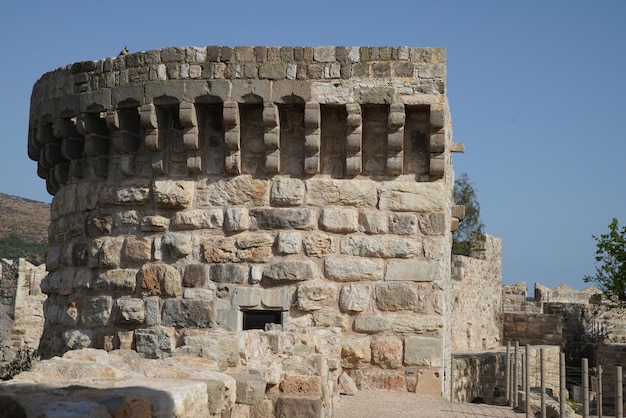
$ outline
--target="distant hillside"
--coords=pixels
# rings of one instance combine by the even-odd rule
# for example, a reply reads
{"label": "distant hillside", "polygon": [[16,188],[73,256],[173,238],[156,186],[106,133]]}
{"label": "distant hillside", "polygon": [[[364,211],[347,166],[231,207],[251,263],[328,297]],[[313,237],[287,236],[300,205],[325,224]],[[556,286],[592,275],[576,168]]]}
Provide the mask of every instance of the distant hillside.
{"label": "distant hillside", "polygon": [[0,258],[14,259],[25,258],[36,265],[45,262],[45,253],[47,245],[47,232],[50,219],[50,205],[46,203],[0,193]]}

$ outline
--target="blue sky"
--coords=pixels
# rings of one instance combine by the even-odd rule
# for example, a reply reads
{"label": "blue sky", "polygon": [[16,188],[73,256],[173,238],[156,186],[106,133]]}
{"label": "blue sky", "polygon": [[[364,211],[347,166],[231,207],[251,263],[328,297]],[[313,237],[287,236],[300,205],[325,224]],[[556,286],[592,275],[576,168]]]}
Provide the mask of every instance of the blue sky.
{"label": "blue sky", "polygon": [[531,286],[535,281],[551,287],[565,282],[578,290],[586,286],[580,278],[594,272],[595,243],[590,235],[604,233],[613,216],[626,225],[626,136],[624,129],[626,106],[626,1],[467,1],[332,1],[300,2],[269,0],[261,2],[160,1],[28,1],[5,0],[0,8],[0,80],[2,129],[0,133],[0,192],[50,202],[44,182],[36,176],[36,164],[28,159],[26,149],[31,86],[43,73],[74,62],[115,56],[125,44],[133,52],[173,46],[238,45],[295,46],[434,46],[448,48],[448,95],[452,113],[455,141],[465,143],[466,154],[453,156],[456,173],[468,173],[477,190],[486,231],[503,239],[503,282],[510,283],[525,281]]}

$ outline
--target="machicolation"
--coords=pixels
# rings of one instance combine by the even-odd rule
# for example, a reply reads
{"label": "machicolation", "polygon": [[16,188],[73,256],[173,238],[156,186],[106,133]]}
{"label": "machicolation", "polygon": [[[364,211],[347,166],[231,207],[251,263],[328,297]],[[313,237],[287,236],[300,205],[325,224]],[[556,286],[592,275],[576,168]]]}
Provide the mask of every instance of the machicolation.
{"label": "machicolation", "polygon": [[49,273],[40,286],[48,296],[44,309],[46,321],[39,351],[47,357],[78,348],[132,349],[149,358],[196,356],[214,360],[221,371],[259,370],[268,385],[279,385],[282,394],[313,396],[326,405],[343,371],[362,388],[382,388],[440,395],[449,393],[450,359],[450,316],[451,234],[463,212],[454,205],[451,153],[464,150],[461,144],[454,143],[446,93],[446,50],[436,48],[344,47],[192,47],[168,48],[73,64],[41,76],[32,93],[28,151],[53,198],[46,267]]}

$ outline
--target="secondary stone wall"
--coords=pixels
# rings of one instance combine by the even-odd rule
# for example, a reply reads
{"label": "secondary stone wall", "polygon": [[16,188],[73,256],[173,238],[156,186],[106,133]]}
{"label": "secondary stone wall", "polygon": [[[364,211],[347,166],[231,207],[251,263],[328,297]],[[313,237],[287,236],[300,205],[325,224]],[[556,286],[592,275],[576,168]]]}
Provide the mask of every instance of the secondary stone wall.
{"label": "secondary stone wall", "polygon": [[24,259],[19,259],[18,261],[2,260],[0,264],[1,279],[0,284],[0,340],[2,344],[0,361],[10,361],[14,356],[17,350],[22,349],[35,350],[38,346],[44,323],[43,310],[43,302],[46,297],[40,290],[40,284],[46,273],[44,265],[35,266]]}
{"label": "secondary stone wall", "polygon": [[42,350],[47,356],[82,347],[135,349],[149,357],[167,357],[186,350],[198,330],[242,331],[248,321],[295,333],[319,329],[334,330],[341,335],[341,367],[362,388],[387,388],[435,394],[447,393],[450,362],[449,290],[453,176],[450,153],[463,148],[452,142],[450,117],[445,91],[445,51],[438,48],[341,48],[192,47],[163,49],[71,65],[44,75],[35,85],[31,103],[29,151],[54,198],[43,292],[48,295]]}
{"label": "secondary stone wall", "polygon": [[501,345],[502,302],[502,244],[500,239],[486,235],[473,243],[472,257],[458,256],[452,256],[452,285],[451,289],[452,309],[451,333],[452,351],[483,350]]}
{"label": "secondary stone wall", "polygon": [[532,345],[557,345],[561,346],[563,343],[563,322],[561,314],[549,314],[517,313],[505,312],[503,316],[503,341],[518,341],[523,345],[529,344]]}

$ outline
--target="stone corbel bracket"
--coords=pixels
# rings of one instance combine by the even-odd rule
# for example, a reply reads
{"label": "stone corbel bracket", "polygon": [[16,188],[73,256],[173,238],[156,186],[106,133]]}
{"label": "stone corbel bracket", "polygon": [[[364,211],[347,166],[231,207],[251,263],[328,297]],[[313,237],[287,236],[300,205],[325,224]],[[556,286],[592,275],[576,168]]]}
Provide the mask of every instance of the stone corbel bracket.
{"label": "stone corbel bracket", "polygon": [[279,115],[278,108],[275,104],[266,102],[263,108],[264,140],[265,151],[266,155],[265,160],[265,169],[268,174],[274,174],[280,172],[280,136]]}
{"label": "stone corbel bracket", "polygon": [[320,169],[320,155],[321,133],[320,128],[321,114],[319,102],[307,102],[305,105],[304,119],[305,131],[305,155],[304,172],[309,175],[319,173]]}
{"label": "stone corbel bracket", "polygon": [[346,153],[346,176],[356,176],[360,174],[362,170],[362,123],[361,106],[355,103],[346,104],[347,118]]}
{"label": "stone corbel bracket", "polygon": [[239,106],[237,102],[233,101],[225,101],[223,109],[223,118],[224,128],[226,157],[225,158],[225,172],[232,175],[237,175],[241,173],[241,161],[240,138],[240,121]]}
{"label": "stone corbel bracket", "polygon": [[199,134],[196,109],[194,104],[189,102],[181,102],[179,106],[179,120],[184,129],[183,136],[183,142],[184,146],[187,151],[187,166],[189,173],[198,174],[202,172],[202,159],[201,150],[202,146]]}
{"label": "stone corbel bracket", "polygon": [[388,174],[395,175],[402,174],[403,168],[403,159],[404,133],[404,129],[406,118],[405,109],[403,103],[395,103],[390,106],[390,111],[388,117],[387,159],[386,170]]}
{"label": "stone corbel bracket", "polygon": [[164,151],[166,150],[166,143],[160,136],[158,130],[158,125],[155,105],[149,102],[148,104],[142,105],[140,109],[140,122],[145,132],[145,145],[147,150],[153,153],[151,156],[151,164],[153,172],[160,175],[166,174],[166,164]]}
{"label": "stone corbel bracket", "polygon": [[446,140],[445,123],[445,110],[442,105],[431,105],[430,116],[430,124],[431,128],[430,143],[430,169],[429,173],[432,178],[443,178],[445,171],[445,166],[446,162],[445,157]]}

